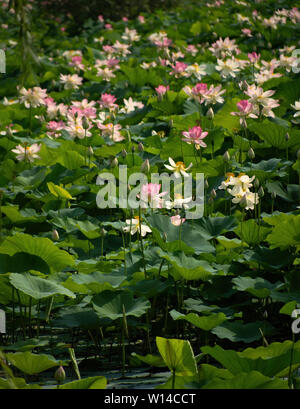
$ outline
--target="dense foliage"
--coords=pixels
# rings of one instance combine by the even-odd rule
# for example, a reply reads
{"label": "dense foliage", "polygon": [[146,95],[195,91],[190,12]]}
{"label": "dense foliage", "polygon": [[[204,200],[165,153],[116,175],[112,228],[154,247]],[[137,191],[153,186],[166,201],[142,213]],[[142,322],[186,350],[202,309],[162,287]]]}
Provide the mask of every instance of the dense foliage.
{"label": "dense foliage", "polygon": [[[6,73],[0,74],[0,306],[0,389],[54,387],[75,388],[133,387],[126,375],[148,374],[138,384],[167,388],[299,388],[300,343],[297,339],[297,324],[291,329],[300,301],[300,133],[299,126],[300,100],[299,55],[300,13],[292,1],[225,1],[196,2],[184,7],[112,21],[102,17],[86,20],[81,31],[74,32],[74,17],[57,13],[56,19],[40,14],[35,2],[2,1],[0,47],[6,53]],[[152,208],[122,206],[118,200],[122,182],[121,166],[127,166],[128,177],[140,171],[147,179],[141,189]],[[151,175],[165,173],[193,178],[192,196],[183,198],[174,188],[166,195],[160,183],[151,181]],[[98,203],[101,175],[111,173],[117,181],[116,194],[112,191],[109,198],[115,207],[101,209]],[[192,219],[187,217],[196,194],[195,178],[198,173],[204,174],[204,217]],[[129,194],[134,189],[125,182],[125,191]],[[6,317],[6,332],[3,328],[3,312]]]}

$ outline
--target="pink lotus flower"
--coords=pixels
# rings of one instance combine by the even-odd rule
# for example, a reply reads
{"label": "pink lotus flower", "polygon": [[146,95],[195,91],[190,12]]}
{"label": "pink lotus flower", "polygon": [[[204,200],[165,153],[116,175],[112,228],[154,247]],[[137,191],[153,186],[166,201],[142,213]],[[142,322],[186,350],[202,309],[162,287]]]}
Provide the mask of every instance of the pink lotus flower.
{"label": "pink lotus flower", "polygon": [[47,129],[52,130],[50,131],[55,131],[63,129],[65,125],[63,121],[55,122],[57,121],[49,121],[47,125]]}
{"label": "pink lotus flower", "polygon": [[176,77],[183,76],[185,73],[185,71],[188,66],[188,65],[182,62],[178,62],[178,60],[175,65],[172,65],[173,71],[169,73],[171,74],[169,75],[174,75]]}
{"label": "pink lotus flower", "polygon": [[109,54],[113,54],[115,50],[114,49],[111,45],[104,45],[102,48],[104,53]]}
{"label": "pink lotus flower", "polygon": [[128,22],[128,18],[124,16],[123,18],[122,16],[122,21],[127,22]]}
{"label": "pink lotus flower", "polygon": [[106,94],[102,94],[101,97],[100,101],[98,101],[101,107],[104,108],[114,108],[118,106],[117,104],[114,104],[116,100],[116,98],[111,94],[104,93]]}
{"label": "pink lotus flower", "polygon": [[159,86],[155,88],[155,90],[160,98],[161,97],[170,89],[168,88],[170,88],[168,84],[168,86],[160,85]]}
{"label": "pink lotus flower", "polygon": [[252,35],[251,30],[247,28],[244,28],[240,31],[242,31],[242,33],[248,37],[252,37]]}
{"label": "pink lotus flower", "polygon": [[145,19],[144,16],[140,15],[137,17],[137,18],[140,23],[143,24],[145,23]]}
{"label": "pink lotus flower", "polygon": [[157,47],[162,48],[167,48],[172,44],[172,40],[167,38],[168,37],[164,37],[162,40],[158,40],[154,41],[154,43]]}
{"label": "pink lotus flower", "polygon": [[47,129],[51,132],[47,132],[47,135],[51,138],[53,137],[58,138],[60,135],[60,131],[65,128],[65,123],[62,121],[57,121],[59,122],[53,121],[49,121],[47,125]]}
{"label": "pink lotus flower", "polygon": [[106,63],[109,68],[113,68],[117,66],[120,61],[121,60],[111,58],[111,59],[106,60]]}
{"label": "pink lotus flower", "polygon": [[250,102],[247,100],[241,100],[237,103],[237,107],[239,110],[239,112],[231,112],[231,115],[238,116],[240,116],[240,124],[246,127],[247,126],[246,122],[246,118],[248,117],[253,118],[257,118],[258,111],[258,107],[254,105]]}
{"label": "pink lotus flower", "polygon": [[150,206],[153,208],[162,208],[163,206],[163,201],[162,197],[167,194],[167,191],[159,193],[161,186],[161,184],[153,183],[150,183],[142,185],[141,190],[141,195],[137,195],[138,198],[141,198],[142,202],[146,203],[150,202]]}
{"label": "pink lotus flower", "polygon": [[49,97],[48,97],[44,99],[44,101],[47,106],[55,103],[53,98]]}
{"label": "pink lotus flower", "polygon": [[104,27],[108,30],[112,30],[112,25],[108,23],[107,24],[106,23]]}
{"label": "pink lotus flower", "polygon": [[248,57],[250,61],[250,62],[254,64],[255,63],[259,60],[260,56],[260,54],[255,53],[257,52],[251,52],[253,53],[248,53]]}
{"label": "pink lotus flower", "polygon": [[196,86],[191,89],[191,94],[194,96],[199,98],[197,98],[201,104],[202,100],[202,97],[207,93],[208,89],[207,84],[205,83],[197,83]]}
{"label": "pink lotus flower", "polygon": [[104,19],[102,15],[99,15],[98,17],[98,21],[103,22],[104,22]]}
{"label": "pink lotus flower", "polygon": [[172,216],[171,219],[171,223],[175,226],[179,226],[184,223],[186,219],[185,218],[181,218],[180,215],[174,215],[176,216]]}
{"label": "pink lotus flower", "polygon": [[186,52],[187,52],[193,55],[194,56],[198,53],[198,49],[193,45],[188,45],[186,48]]}
{"label": "pink lotus flower", "polygon": [[121,128],[122,128],[120,124],[118,124],[114,125],[113,123],[103,124],[98,121],[97,124],[98,128],[101,129],[103,136],[107,136],[115,142],[117,142],[121,141],[125,139],[124,136],[122,136],[120,132]]}
{"label": "pink lotus flower", "polygon": [[204,148],[208,146],[203,142],[203,140],[208,134],[208,132],[203,132],[200,126],[196,126],[192,128],[190,128],[188,132],[182,132],[183,136],[185,136],[186,137],[181,140],[186,142],[189,144],[195,144],[196,150],[200,149],[200,146]]}

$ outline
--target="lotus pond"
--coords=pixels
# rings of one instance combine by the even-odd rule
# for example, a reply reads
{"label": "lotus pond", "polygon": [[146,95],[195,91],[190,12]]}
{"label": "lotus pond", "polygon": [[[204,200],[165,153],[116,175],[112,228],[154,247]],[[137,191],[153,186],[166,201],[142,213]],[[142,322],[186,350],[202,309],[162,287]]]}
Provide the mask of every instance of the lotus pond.
{"label": "lotus pond", "polygon": [[[293,0],[186,1],[176,8],[113,21],[98,15],[76,28],[71,15],[50,15],[35,1],[3,0],[0,11],[0,158],[0,389],[97,389],[112,388],[277,389],[300,389],[299,367],[300,263],[300,12]],[[189,194],[182,194],[184,185],[190,186]],[[170,189],[165,189],[165,181],[171,181]]]}

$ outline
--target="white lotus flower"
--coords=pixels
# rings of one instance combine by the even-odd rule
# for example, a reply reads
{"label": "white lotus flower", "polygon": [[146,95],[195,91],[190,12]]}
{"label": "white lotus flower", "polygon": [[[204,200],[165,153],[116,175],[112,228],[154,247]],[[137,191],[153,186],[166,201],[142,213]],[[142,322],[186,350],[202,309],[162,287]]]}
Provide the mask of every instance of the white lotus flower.
{"label": "white lotus flower", "polygon": [[78,89],[81,84],[82,84],[83,78],[80,77],[76,74],[70,75],[66,75],[60,74],[60,82],[64,84],[64,88],[67,89]]}
{"label": "white lotus flower", "polygon": [[15,149],[12,149],[12,153],[13,152],[17,154],[17,159],[20,161],[26,161],[33,162],[34,160],[35,159],[40,158],[37,154],[40,150],[42,145],[38,145],[36,142],[34,145],[28,146],[23,147],[22,145],[17,145]]}
{"label": "white lotus flower", "polygon": [[185,172],[188,170],[192,167],[192,163],[186,168],[184,163],[183,162],[179,162],[175,163],[173,159],[169,157],[169,161],[170,165],[164,165],[166,168],[174,172],[175,177],[178,178],[182,175],[183,176],[188,177],[191,176],[187,173]]}
{"label": "white lotus flower", "polygon": [[141,223],[139,216],[134,216],[134,218],[132,219],[128,219],[127,218],[126,223],[128,226],[123,227],[124,232],[130,232],[132,236],[133,235],[138,232],[139,233],[140,233],[143,238],[147,233],[151,233],[152,231],[148,226]]}

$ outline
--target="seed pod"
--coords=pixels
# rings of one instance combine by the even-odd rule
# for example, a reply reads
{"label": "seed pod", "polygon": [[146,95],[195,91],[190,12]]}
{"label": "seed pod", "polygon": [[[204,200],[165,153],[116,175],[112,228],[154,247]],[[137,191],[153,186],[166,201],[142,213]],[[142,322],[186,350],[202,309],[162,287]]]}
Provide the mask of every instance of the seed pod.
{"label": "seed pod", "polygon": [[229,162],[230,160],[230,155],[228,151],[226,151],[223,156],[223,159],[225,162]]}
{"label": "seed pod", "polygon": [[254,150],[250,147],[250,149],[248,151],[248,156],[252,161],[255,157],[255,153]]}
{"label": "seed pod", "polygon": [[60,240],[59,239],[59,234],[57,230],[55,228],[52,232],[52,239],[56,241]]}
{"label": "seed pod", "polygon": [[57,382],[57,383],[61,383],[65,380],[66,376],[63,366],[60,366],[56,371],[54,375],[54,377]]}

